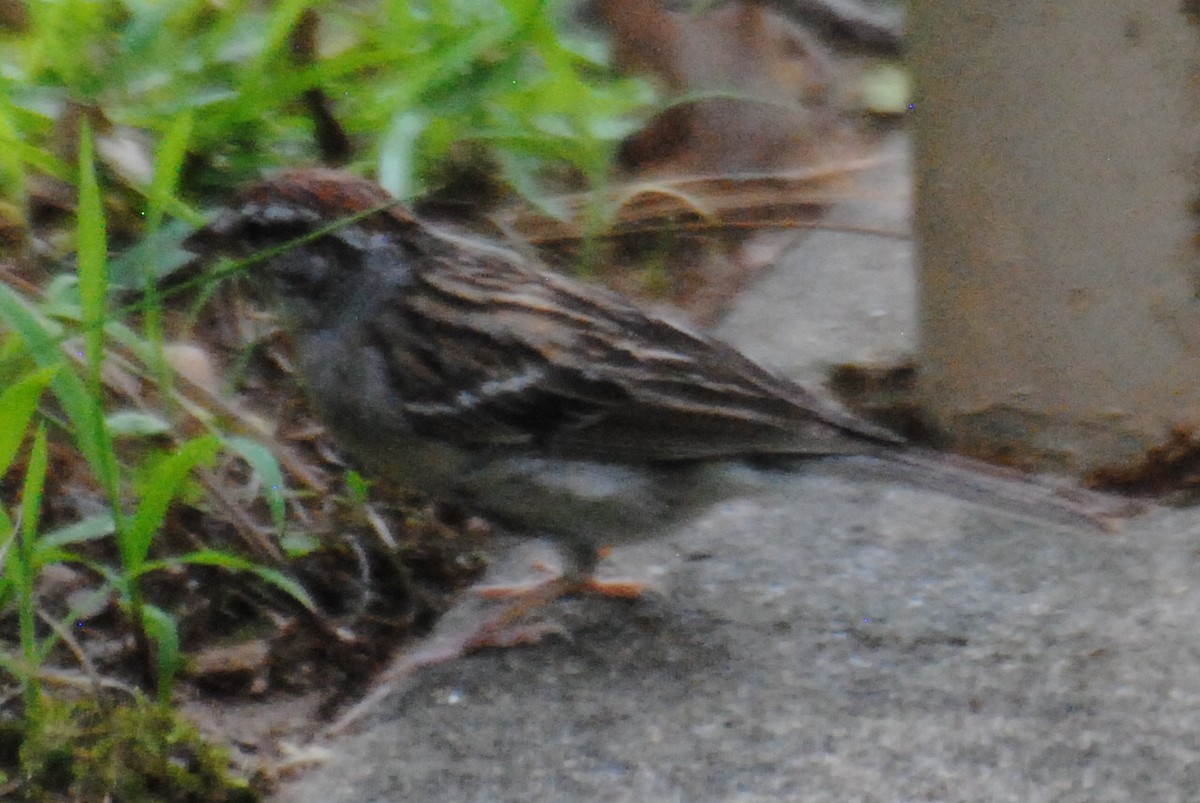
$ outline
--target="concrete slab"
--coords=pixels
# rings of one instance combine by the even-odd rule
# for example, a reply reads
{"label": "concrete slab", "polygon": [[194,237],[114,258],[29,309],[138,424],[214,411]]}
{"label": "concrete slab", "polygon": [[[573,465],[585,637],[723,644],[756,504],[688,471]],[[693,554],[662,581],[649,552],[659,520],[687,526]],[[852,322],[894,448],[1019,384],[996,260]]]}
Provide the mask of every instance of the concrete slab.
{"label": "concrete slab", "polygon": [[[1075,532],[1015,520],[939,496],[882,482],[852,481],[817,467],[798,474],[770,497],[725,503],[665,540],[617,550],[610,569],[649,576],[663,592],[638,603],[570,600],[554,607],[567,632],[534,647],[493,652],[422,671],[375,708],[350,735],[329,742],[332,759],[279,793],[279,803],[402,801],[982,801],[1194,801],[1200,790],[1200,511],[1148,513],[1117,535]],[[742,300],[721,331],[727,339],[794,375],[819,378],[827,362],[897,355],[912,347],[911,247],[903,241],[816,232]],[[845,208],[839,219],[891,227],[906,220],[907,173],[902,159],[873,175],[874,188],[902,202]],[[887,146],[902,157],[900,137]]]}

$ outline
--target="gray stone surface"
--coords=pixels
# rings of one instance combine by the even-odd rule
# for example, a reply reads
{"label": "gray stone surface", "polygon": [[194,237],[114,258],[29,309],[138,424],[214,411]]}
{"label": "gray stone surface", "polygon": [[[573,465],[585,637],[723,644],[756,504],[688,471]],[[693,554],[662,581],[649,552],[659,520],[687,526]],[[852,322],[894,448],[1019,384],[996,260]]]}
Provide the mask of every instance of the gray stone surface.
{"label": "gray stone surface", "polygon": [[[618,550],[605,570],[650,578],[662,592],[634,603],[571,599],[553,607],[567,634],[531,647],[486,653],[421,671],[373,708],[350,735],[327,741],[331,759],[279,793],[280,803],[400,801],[1081,801],[1190,801],[1200,796],[1200,513],[1188,510],[1147,513],[1116,535],[1046,528],[887,482],[853,482],[816,467],[792,477],[774,496],[724,503],[668,539]],[[891,356],[911,347],[912,296],[909,246],[898,241],[822,232],[805,238],[788,261],[745,297],[722,331],[731,341],[796,375],[819,376],[825,361]],[[846,219],[893,225],[905,210],[895,204],[841,210]],[[902,197],[906,186],[902,162],[874,176],[874,188]],[[524,546],[500,561],[499,571],[529,562]]]}

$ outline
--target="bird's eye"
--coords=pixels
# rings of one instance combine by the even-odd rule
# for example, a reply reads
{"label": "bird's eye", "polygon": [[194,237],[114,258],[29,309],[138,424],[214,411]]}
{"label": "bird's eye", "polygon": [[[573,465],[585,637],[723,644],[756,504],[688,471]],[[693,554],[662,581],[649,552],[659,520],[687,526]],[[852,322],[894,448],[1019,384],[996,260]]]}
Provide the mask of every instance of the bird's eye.
{"label": "bird's eye", "polygon": [[299,248],[279,255],[272,261],[270,271],[281,293],[294,296],[319,294],[327,285],[335,269],[335,265],[328,255],[311,248]]}

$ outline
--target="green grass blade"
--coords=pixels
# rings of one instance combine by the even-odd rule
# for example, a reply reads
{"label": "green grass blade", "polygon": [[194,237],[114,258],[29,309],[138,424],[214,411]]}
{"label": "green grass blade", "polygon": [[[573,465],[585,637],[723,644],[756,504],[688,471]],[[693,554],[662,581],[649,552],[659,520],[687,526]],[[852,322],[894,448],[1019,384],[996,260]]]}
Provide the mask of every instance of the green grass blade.
{"label": "green grass blade", "polygon": [[120,483],[116,458],[103,416],[101,372],[104,360],[104,325],[108,315],[107,237],[102,198],[95,170],[93,139],[86,122],[80,134],[79,168],[79,204],[77,216],[77,270],[86,364],[88,394],[84,404],[87,409],[85,420],[74,421],[77,428],[77,437],[90,439],[94,450],[92,466],[115,514],[120,517]]}
{"label": "green grass blade", "polygon": [[51,382],[51,388],[70,421],[77,446],[105,488],[109,488],[108,477],[113,471],[110,443],[100,417],[98,403],[75,371],[63,365],[65,357],[61,348],[61,328],[37,312],[32,304],[4,284],[0,282],[0,320],[19,335],[37,364],[43,368],[60,368]]}
{"label": "green grass blade", "polygon": [[0,505],[0,574],[3,574],[3,569],[5,562],[5,557],[16,536],[16,528],[4,508]]}
{"label": "green grass blade", "polygon": [[159,147],[156,154],[154,177],[147,198],[147,224],[150,231],[157,229],[161,223],[164,214],[168,208],[179,184],[180,174],[190,138],[193,122],[192,113],[186,112],[181,114],[173,121]]}
{"label": "green grass blade", "polygon": [[174,679],[181,665],[179,636],[176,620],[170,613],[154,605],[145,605],[143,609],[146,632],[154,641],[156,648],[157,694],[159,702],[169,703]]}
{"label": "green grass blade", "polygon": [[48,459],[45,427],[44,423],[39,425],[31,451],[22,494],[22,520],[21,524],[23,549],[24,554],[31,554],[36,538]]}
{"label": "green grass blade", "polygon": [[25,436],[29,423],[41,394],[59,370],[59,366],[52,366],[32,372],[7,388],[0,396],[0,478],[8,470]]}
{"label": "green grass blade", "polygon": [[118,530],[118,538],[124,569],[131,577],[136,574],[145,562],[152,539],[161,527],[167,510],[171,502],[177,495],[182,485],[196,466],[210,462],[220,449],[220,441],[214,436],[202,436],[187,442],[159,466],[156,481],[148,490],[142,499],[132,520],[124,531]]}
{"label": "green grass blade", "polygon": [[266,72],[269,64],[281,58],[281,51],[285,50],[287,42],[301,15],[312,6],[316,5],[315,0],[283,0],[272,5],[270,17],[266,24],[261,50],[255,66],[259,72]]}
{"label": "green grass blade", "polygon": [[0,92],[0,180],[7,184],[7,194],[19,211],[22,218],[28,213],[27,204],[27,186],[25,166],[18,147],[20,140],[11,102],[6,92]]}
{"label": "green grass blade", "polygon": [[100,373],[103,361],[104,323],[107,317],[107,297],[108,291],[106,234],[101,195],[95,171],[92,135],[86,123],[80,136],[79,171],[79,205],[77,219],[77,253],[79,289],[85,351],[89,374],[89,384],[97,398],[100,392]]}
{"label": "green grass blade", "polygon": [[301,584],[278,570],[258,564],[236,555],[216,550],[200,550],[166,560],[146,563],[142,571],[146,573],[183,564],[214,566],[231,570],[251,573],[290,596],[310,611],[316,610],[315,602]]}
{"label": "green grass blade", "polygon": [[48,460],[45,423],[39,425],[34,438],[22,491],[21,508],[22,512],[21,533],[17,551],[18,560],[14,578],[18,600],[18,623],[22,654],[30,675],[25,681],[26,721],[37,722],[41,709],[41,688],[35,675],[38,662],[38,645],[36,631],[36,613],[34,584],[36,573],[33,560]]}
{"label": "green grass blade", "polygon": [[[154,175],[147,198],[147,221],[148,235],[154,235],[159,229],[166,209],[175,194],[192,127],[192,114],[184,112],[174,120],[157,151]],[[157,283],[157,272],[153,263],[148,260],[152,253],[147,250],[141,272],[145,314],[143,330],[152,353],[152,359],[148,362],[166,398],[170,399],[171,373],[163,354],[162,306]]]}

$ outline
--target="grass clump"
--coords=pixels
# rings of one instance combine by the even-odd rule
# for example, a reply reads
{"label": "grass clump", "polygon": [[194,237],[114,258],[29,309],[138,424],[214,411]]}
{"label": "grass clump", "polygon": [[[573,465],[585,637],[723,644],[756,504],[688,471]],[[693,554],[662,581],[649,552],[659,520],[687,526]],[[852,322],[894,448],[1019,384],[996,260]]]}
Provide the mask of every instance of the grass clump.
{"label": "grass clump", "polygon": [[229,754],[205,740],[198,731],[168,707],[139,698],[118,705],[100,701],[51,698],[41,718],[42,727],[34,734],[21,721],[0,722],[0,791],[26,800],[53,801],[59,800],[174,801],[181,803],[251,803],[261,797],[245,780],[231,776]]}
{"label": "grass clump", "polygon": [[[320,610],[288,559],[301,538],[284,530],[301,515],[312,523],[339,495],[298,461],[281,460],[277,443],[236,409],[183,383],[170,349],[196,340],[197,321],[216,288],[204,288],[185,310],[163,297],[157,282],[187,259],[177,245],[202,219],[192,200],[227,189],[273,166],[330,161],[377,173],[392,192],[409,197],[450,180],[462,159],[483,161],[508,189],[550,208],[544,182],[548,175],[599,187],[606,181],[616,148],[650,98],[643,84],[606,75],[602,47],[564,33],[546,0],[397,0],[349,4],[64,0],[24,5],[25,16],[0,29],[0,535],[0,620],[11,636],[0,642],[0,677],[19,692],[0,707],[0,791],[33,799],[242,800],[248,792],[221,778],[225,762],[168,708],[189,646],[205,638],[195,610],[226,627],[245,600],[284,599],[279,620],[302,616],[324,635],[353,631]],[[47,682],[73,661],[91,688],[108,672],[140,690],[122,705],[58,694]],[[369,566],[369,551],[340,543],[334,557],[354,561],[361,577],[409,577],[407,566]],[[213,570],[253,581],[227,598],[213,592]],[[100,666],[90,654],[98,630],[124,646]],[[52,594],[50,575],[61,569],[87,592]],[[207,608],[178,593],[193,581],[214,599]],[[378,595],[364,591],[355,617],[375,619]],[[421,550],[417,559],[434,568],[443,565]]]}

